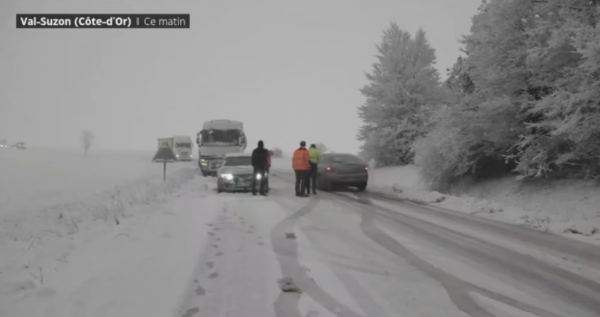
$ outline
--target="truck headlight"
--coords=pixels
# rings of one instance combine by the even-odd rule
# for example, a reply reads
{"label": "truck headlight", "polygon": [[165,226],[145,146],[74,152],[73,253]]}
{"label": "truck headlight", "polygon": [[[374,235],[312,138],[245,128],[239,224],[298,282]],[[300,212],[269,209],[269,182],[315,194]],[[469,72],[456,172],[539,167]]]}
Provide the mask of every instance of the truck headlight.
{"label": "truck headlight", "polygon": [[257,174],[256,177],[257,180],[260,180],[262,178],[261,174]]}
{"label": "truck headlight", "polygon": [[231,174],[221,174],[221,177],[226,180],[233,180],[233,175]]}

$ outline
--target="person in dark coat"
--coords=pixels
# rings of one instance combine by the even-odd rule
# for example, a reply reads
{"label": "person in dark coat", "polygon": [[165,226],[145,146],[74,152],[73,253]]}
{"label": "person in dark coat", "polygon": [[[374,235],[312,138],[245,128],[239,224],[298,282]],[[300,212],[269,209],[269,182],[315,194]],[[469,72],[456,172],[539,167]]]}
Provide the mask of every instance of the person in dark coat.
{"label": "person in dark coat", "polygon": [[252,187],[253,195],[256,195],[256,182],[258,178],[260,182],[260,194],[266,197],[265,187],[266,183],[265,181],[268,164],[269,154],[268,149],[264,148],[264,144],[262,140],[259,140],[257,148],[253,150],[251,158],[253,169],[254,169]]}

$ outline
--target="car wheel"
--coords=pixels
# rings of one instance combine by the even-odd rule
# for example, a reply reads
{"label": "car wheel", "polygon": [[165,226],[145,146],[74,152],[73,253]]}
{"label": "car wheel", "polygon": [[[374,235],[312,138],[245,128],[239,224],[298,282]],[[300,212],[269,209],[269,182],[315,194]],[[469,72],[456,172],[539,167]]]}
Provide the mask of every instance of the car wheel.
{"label": "car wheel", "polygon": [[362,184],[358,186],[357,185],[358,191],[362,191],[361,192],[366,190],[367,184],[368,183],[364,183]]}
{"label": "car wheel", "polygon": [[317,188],[324,191],[331,191],[332,187],[330,182],[326,180],[325,181],[321,175],[317,175]]}

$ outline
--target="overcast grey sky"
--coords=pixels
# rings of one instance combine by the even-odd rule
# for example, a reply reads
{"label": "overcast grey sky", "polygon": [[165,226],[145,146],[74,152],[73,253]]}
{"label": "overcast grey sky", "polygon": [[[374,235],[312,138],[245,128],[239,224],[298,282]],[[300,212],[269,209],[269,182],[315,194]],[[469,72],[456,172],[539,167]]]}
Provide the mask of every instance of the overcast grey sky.
{"label": "overcast grey sky", "polygon": [[[383,30],[393,21],[412,34],[422,26],[437,54],[438,68],[443,76],[459,54],[458,38],[469,31],[471,20],[481,0],[294,0],[163,0],[0,0],[0,137],[40,146],[79,147],[79,134],[82,129],[93,129],[97,138],[96,148],[156,148],[156,138],[182,134],[194,137],[203,121],[213,119],[233,119],[243,121],[251,148],[262,138],[267,146],[279,146],[286,151],[293,150],[301,139],[311,142],[322,142],[337,151],[357,152],[360,143],[355,138],[360,122],[356,109],[365,100],[358,90],[367,83],[364,73],[370,71]],[[150,29],[15,29],[15,13],[191,13],[191,29],[154,30]]]}

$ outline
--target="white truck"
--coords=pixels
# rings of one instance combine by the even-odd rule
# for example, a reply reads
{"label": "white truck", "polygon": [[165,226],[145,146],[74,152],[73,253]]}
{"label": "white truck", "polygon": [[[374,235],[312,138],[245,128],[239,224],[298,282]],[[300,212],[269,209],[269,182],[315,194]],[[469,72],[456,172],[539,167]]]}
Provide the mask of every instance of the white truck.
{"label": "white truck", "polygon": [[192,138],[189,136],[173,136],[173,151],[178,161],[192,161],[193,155],[193,147]]}
{"label": "white truck", "polygon": [[243,123],[239,121],[221,119],[219,120],[212,120],[204,122],[202,130],[197,133],[196,143],[198,144],[199,156],[198,165],[203,176],[211,175],[216,176],[218,168],[220,167],[226,154],[233,153],[242,153],[245,151],[247,144],[246,136],[243,130]]}
{"label": "white truck", "polygon": [[192,152],[193,150],[193,145],[192,140],[190,136],[175,136],[167,138],[158,138],[158,150],[162,147],[167,147],[171,149],[175,155],[178,161],[191,161],[193,158]]}

